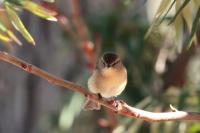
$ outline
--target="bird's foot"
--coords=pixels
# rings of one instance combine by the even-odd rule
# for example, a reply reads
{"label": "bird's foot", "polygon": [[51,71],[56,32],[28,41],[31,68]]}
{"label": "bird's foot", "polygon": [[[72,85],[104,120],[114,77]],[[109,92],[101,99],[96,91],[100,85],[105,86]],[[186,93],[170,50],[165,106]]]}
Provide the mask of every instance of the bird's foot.
{"label": "bird's foot", "polygon": [[99,100],[102,100],[103,98],[101,94],[99,92],[97,95]]}
{"label": "bird's foot", "polygon": [[116,113],[118,113],[118,111],[122,109],[123,104],[124,104],[126,103],[122,100],[118,100],[112,99],[107,101],[109,102],[108,103],[112,105],[116,108]]}

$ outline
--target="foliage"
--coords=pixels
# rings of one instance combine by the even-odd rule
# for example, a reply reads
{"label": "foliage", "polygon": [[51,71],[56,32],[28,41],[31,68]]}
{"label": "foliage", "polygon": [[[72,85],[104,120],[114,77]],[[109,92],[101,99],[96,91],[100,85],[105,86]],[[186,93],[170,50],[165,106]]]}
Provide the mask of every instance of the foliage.
{"label": "foliage", "polygon": [[[17,11],[23,9],[25,9],[42,18],[53,21],[57,21],[56,16],[57,13],[53,11],[47,9],[41,6],[40,5],[28,0],[5,0],[3,3],[4,10],[3,7],[1,13],[0,11],[1,16],[3,14],[7,14],[7,16],[9,19],[9,20],[13,25],[16,30],[18,30],[27,41],[32,44],[35,45],[35,42],[33,38],[27,30],[20,18],[18,16],[16,12]],[[21,45],[23,45],[10,29],[12,29],[12,27],[7,27],[2,21],[0,31],[2,32],[0,35],[0,39],[5,42],[8,42],[13,41],[18,44]]]}
{"label": "foliage", "polygon": [[[174,27],[174,31],[176,34],[176,44],[180,46],[181,48],[186,45],[186,46],[190,47],[192,43],[193,42],[197,43],[197,39],[195,35],[197,24],[198,26],[200,16],[199,13],[200,2],[197,0],[183,0],[185,1],[179,0],[162,0],[158,9],[154,16],[154,18],[153,22],[150,27],[148,33],[147,31],[146,37],[151,33],[152,29],[165,21],[167,21],[167,24],[170,25],[172,24]],[[184,24],[186,24],[187,28],[188,31],[190,35],[184,41]],[[173,13],[173,8],[175,8],[175,13]]]}
{"label": "foliage", "polygon": [[[200,81],[199,74],[199,50],[194,50],[191,43],[199,44],[197,35],[200,13],[200,0],[162,0],[154,16],[152,23],[149,25],[148,21],[141,12],[145,10],[145,6],[139,7],[135,6],[138,1],[125,0],[106,10],[95,11],[83,17],[88,29],[90,39],[95,42],[97,33],[101,39],[101,51],[114,51],[120,55],[128,71],[128,83],[125,91],[120,97],[130,104],[141,109],[157,112],[162,112],[168,110],[171,104],[181,110],[194,111],[199,111],[200,99],[199,101],[200,94],[199,87]],[[15,36],[9,23],[13,25],[15,29],[19,31],[28,42],[35,44],[35,41],[18,16],[17,12],[23,9],[27,10],[36,15],[44,19],[53,21],[57,21],[57,12],[45,8],[39,4],[26,0],[4,0],[3,5],[4,11],[0,11],[0,15],[5,13],[8,21],[6,21],[0,17],[0,39],[5,42],[9,42],[13,41],[21,46],[22,42]],[[73,124],[77,127],[74,131],[76,132],[81,127],[91,131],[96,124],[95,116],[90,112],[81,112],[81,106],[83,102],[79,95],[73,94],[67,99],[63,109],[55,115],[49,116],[57,119],[47,120],[46,122],[52,124],[51,127],[55,127],[55,132],[72,130]],[[154,133],[159,132],[165,133],[199,132],[199,123],[191,122],[177,122],[155,123],[149,123],[139,120],[135,120],[125,117],[119,117],[119,121],[118,125],[113,132],[126,132],[130,133],[137,132],[150,132]],[[77,34],[69,36],[70,32],[64,31],[63,39],[67,43],[77,43]],[[80,77],[82,84],[86,84],[89,73],[84,71]],[[98,117],[107,115],[107,112],[104,110],[94,112]],[[162,71],[157,70],[156,64],[163,66]],[[180,81],[183,78],[182,73],[184,73],[184,81]],[[175,53],[177,48],[180,54]],[[104,131],[103,126],[99,132]],[[74,22],[71,19],[69,23]],[[134,5],[133,9],[129,8]],[[161,56],[161,64],[159,61]],[[182,62],[179,62],[179,57]],[[91,122],[89,117],[92,117]],[[184,48],[187,48],[186,52]],[[71,27],[76,26],[70,25]]]}

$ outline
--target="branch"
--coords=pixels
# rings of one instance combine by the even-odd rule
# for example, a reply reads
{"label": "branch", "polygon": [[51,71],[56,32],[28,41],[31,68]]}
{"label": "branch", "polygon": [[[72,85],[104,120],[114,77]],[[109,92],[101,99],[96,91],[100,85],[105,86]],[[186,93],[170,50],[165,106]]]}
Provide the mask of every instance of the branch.
{"label": "branch", "polygon": [[73,19],[72,19],[75,26],[79,41],[80,41],[81,47],[84,54],[86,58],[88,67],[89,68],[93,69],[95,66],[96,61],[95,48],[94,44],[89,38],[89,32],[87,27],[81,16],[80,7],[80,0],[71,0],[72,13]]}
{"label": "branch", "polygon": [[113,102],[118,103],[117,106],[110,101],[103,99],[99,99],[96,95],[91,93],[85,88],[72,82],[64,80],[53,75],[52,75],[45,71],[33,65],[26,63],[26,62],[8,54],[8,53],[0,51],[0,60],[9,63],[18,67],[29,73],[30,73],[42,78],[55,85],[70,89],[74,91],[78,92],[87,98],[95,102],[97,102],[106,107],[114,111],[119,114],[130,117],[135,118],[142,119],[149,122],[157,122],[166,121],[185,120],[200,120],[200,113],[194,112],[189,112],[179,111],[172,106],[170,106],[172,112],[157,113],[151,112],[146,111],[129,106],[128,104],[122,101],[115,101]]}
{"label": "branch", "polygon": [[81,17],[79,3],[80,5],[80,1],[78,0],[71,0],[71,4],[72,10],[73,21],[75,25],[79,39],[80,39],[81,43],[83,43],[89,40],[88,35],[88,30],[84,22]]}
{"label": "branch", "polygon": [[95,66],[96,60],[96,51],[99,52],[97,48],[99,48],[99,46],[96,47],[101,41],[100,37],[98,36],[95,41],[98,44],[94,44],[89,38],[89,32],[87,27],[81,16],[80,7],[80,0],[71,0],[72,14],[72,21],[74,25],[76,31],[73,29],[69,19],[62,13],[56,5],[55,3],[41,2],[43,7],[45,7],[45,8],[55,12],[57,13],[56,17],[58,21],[58,22],[67,32],[71,34],[73,39],[78,41],[79,42],[81,46],[81,50],[82,50],[86,58],[88,68],[93,69]]}

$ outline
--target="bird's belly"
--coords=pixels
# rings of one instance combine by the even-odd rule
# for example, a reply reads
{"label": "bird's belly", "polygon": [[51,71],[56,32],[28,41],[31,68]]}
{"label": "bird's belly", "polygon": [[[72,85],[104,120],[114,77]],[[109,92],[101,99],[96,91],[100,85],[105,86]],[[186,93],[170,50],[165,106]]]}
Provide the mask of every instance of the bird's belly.
{"label": "bird's belly", "polygon": [[124,89],[126,85],[127,80],[126,82],[126,80],[122,82],[116,82],[109,86],[109,87],[104,84],[105,85],[101,85],[103,86],[101,87],[105,89],[98,89],[99,93],[105,98],[115,97],[119,95],[120,93],[121,95],[121,93]]}
{"label": "bird's belly", "polygon": [[115,76],[101,77],[100,77],[93,79],[92,80],[93,76],[90,80],[89,78],[89,83],[88,83],[90,91],[94,93],[99,93],[105,98],[115,97],[116,96],[120,94],[124,89],[126,85],[127,81],[126,77],[122,76],[118,76],[119,75]]}

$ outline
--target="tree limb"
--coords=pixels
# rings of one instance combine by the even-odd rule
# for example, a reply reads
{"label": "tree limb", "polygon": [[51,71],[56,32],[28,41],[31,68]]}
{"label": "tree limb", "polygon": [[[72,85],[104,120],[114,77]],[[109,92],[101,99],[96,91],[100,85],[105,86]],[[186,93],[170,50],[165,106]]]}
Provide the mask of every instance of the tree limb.
{"label": "tree limb", "polygon": [[142,119],[149,122],[156,122],[167,121],[186,120],[200,120],[200,113],[194,112],[188,112],[180,111],[176,109],[172,106],[170,106],[172,112],[157,113],[151,112],[146,111],[129,106],[128,104],[122,101],[113,101],[118,104],[117,105],[110,101],[103,99],[99,99],[96,95],[91,93],[85,88],[72,82],[64,80],[53,75],[52,75],[45,71],[20,59],[9,54],[5,52],[0,52],[0,60],[9,63],[18,67],[29,73],[30,73],[42,78],[55,85],[70,89],[74,91],[78,92],[87,98],[95,102],[97,102],[106,107],[114,111],[119,114],[130,117],[135,118]]}

